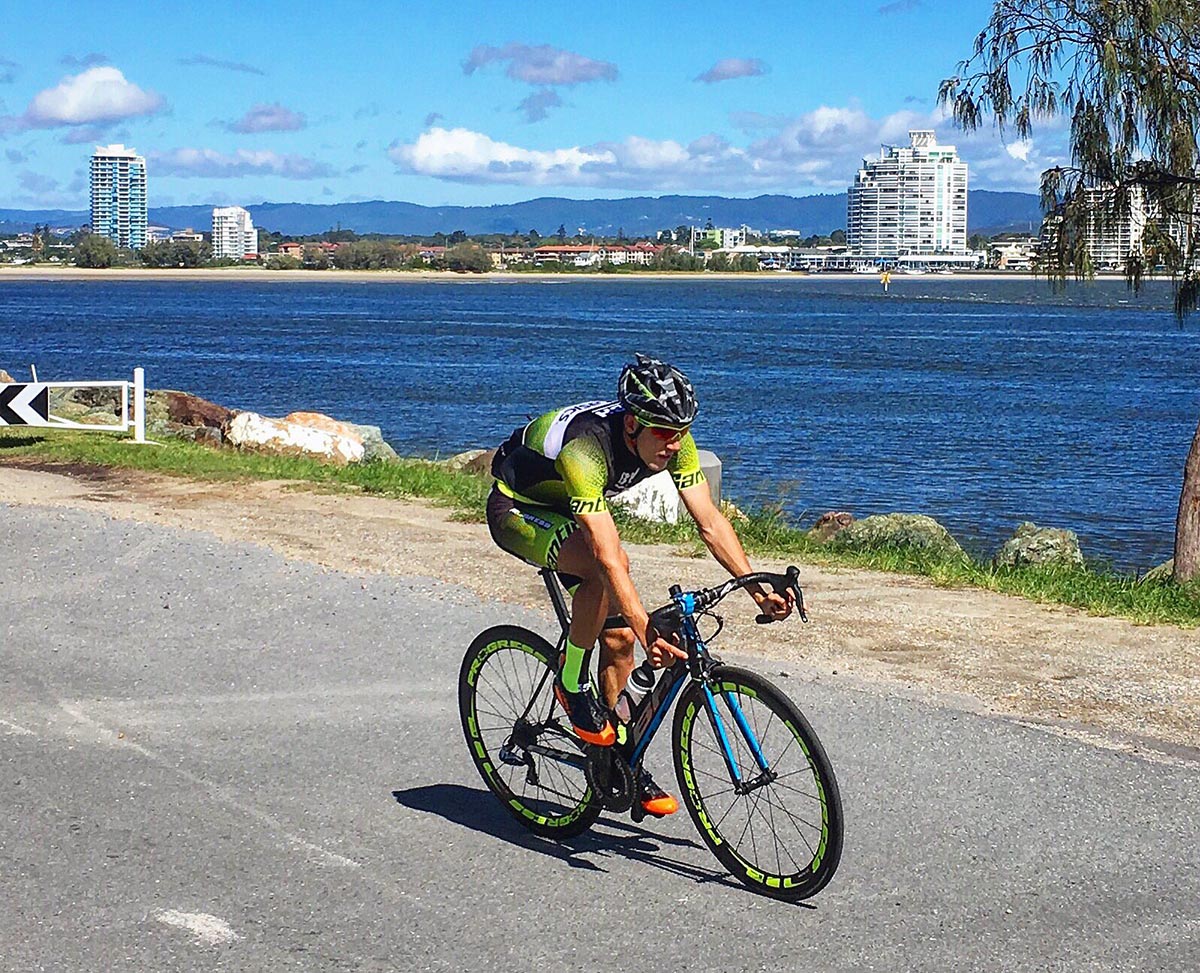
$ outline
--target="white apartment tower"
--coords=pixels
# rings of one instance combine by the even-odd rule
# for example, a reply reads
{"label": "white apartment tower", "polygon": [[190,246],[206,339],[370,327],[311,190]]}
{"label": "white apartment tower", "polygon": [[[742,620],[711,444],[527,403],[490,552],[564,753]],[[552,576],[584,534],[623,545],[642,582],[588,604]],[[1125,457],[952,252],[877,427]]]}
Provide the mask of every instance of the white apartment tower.
{"label": "white apartment tower", "polygon": [[877,160],[865,159],[848,193],[847,241],[852,253],[873,258],[957,254],[967,253],[967,207],[968,167],[958,157],[955,147],[938,145],[933,130],[911,130],[909,147],[884,146]]}
{"label": "white apartment tower", "polygon": [[214,208],[212,214],[212,246],[214,259],[243,259],[248,255],[258,254],[258,231],[254,228],[250,214],[244,208],[232,206]]}
{"label": "white apartment tower", "polygon": [[91,198],[91,225],[93,233],[107,237],[119,246],[140,249],[147,243],[148,223],[147,175],[145,159],[123,145],[115,144],[106,146],[97,146],[91,159],[90,172]]}

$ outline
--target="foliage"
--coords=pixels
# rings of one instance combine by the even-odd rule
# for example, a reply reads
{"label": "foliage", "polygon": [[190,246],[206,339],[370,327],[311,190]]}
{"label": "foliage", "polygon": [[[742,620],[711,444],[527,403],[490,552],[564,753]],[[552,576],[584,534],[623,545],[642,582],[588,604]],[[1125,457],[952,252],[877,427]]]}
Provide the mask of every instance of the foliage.
{"label": "foliage", "polygon": [[115,243],[107,237],[97,234],[87,234],[74,247],[72,255],[75,266],[89,268],[109,268],[119,259],[119,252]]}
{"label": "foliage", "polygon": [[1176,286],[1176,313],[1181,317],[1196,309],[1200,291],[1197,262],[1200,224],[1197,215],[1200,154],[1200,6],[1192,0],[1006,0],[996,3],[990,21],[977,38],[971,58],[961,63],[958,76],[943,82],[938,96],[962,128],[973,131],[991,114],[1001,130],[1011,125],[1020,139],[1031,137],[1035,123],[1061,114],[1070,120],[1071,164],[1048,169],[1042,180],[1043,207],[1049,215],[1051,248],[1042,256],[1041,269],[1056,280],[1093,274],[1085,243],[1096,227],[1119,220],[1144,201],[1150,219],[1141,251],[1131,255],[1124,270],[1132,287],[1139,287],[1145,271],[1161,267],[1171,274]]}
{"label": "foliage", "polygon": [[462,273],[483,274],[492,269],[492,259],[484,249],[477,243],[457,243],[448,249],[443,258],[446,264],[446,269]]}
{"label": "foliage", "polygon": [[202,266],[208,263],[212,257],[212,248],[208,243],[199,241],[164,241],[147,243],[137,254],[144,266],[156,268],[174,268],[178,267],[191,268]]}

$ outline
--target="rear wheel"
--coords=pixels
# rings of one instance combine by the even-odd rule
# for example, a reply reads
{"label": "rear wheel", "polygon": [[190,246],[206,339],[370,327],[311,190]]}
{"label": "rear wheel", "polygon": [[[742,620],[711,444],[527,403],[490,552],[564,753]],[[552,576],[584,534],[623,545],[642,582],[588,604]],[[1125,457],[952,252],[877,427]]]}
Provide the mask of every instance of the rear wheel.
{"label": "rear wheel", "polygon": [[517,626],[496,626],[475,637],[464,658],[459,677],[459,710],[469,752],[486,784],[520,823],[543,837],[566,838],[580,834],[593,824],[601,812],[585,777],[584,744],[575,735],[553,696],[554,650],[541,636]]}
{"label": "rear wheel", "polygon": [[[781,899],[800,900],[816,894],[830,881],[839,863],[842,848],[843,824],[840,795],[831,765],[815,733],[794,703],[771,683],[755,673],[730,666],[716,666],[708,687],[696,682],[686,690],[676,707],[672,734],[676,773],[691,817],[708,847],[731,873],[756,892]],[[719,722],[710,714],[709,705],[715,705]],[[736,770],[737,784],[729,766],[730,760]],[[729,745],[724,748],[718,726]]]}

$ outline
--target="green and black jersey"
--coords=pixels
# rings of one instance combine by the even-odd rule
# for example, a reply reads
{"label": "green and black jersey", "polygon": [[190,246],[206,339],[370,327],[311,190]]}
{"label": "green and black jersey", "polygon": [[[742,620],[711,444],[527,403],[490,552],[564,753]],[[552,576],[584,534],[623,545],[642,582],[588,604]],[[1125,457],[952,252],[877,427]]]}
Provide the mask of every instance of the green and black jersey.
{"label": "green and black jersey", "polygon": [[[531,503],[571,515],[601,512],[607,509],[607,499],[625,491],[653,473],[624,442],[624,411],[618,402],[591,401],[548,412],[516,431],[499,449],[492,468],[499,489],[519,502]],[[705,481],[694,439],[688,431],[667,469],[679,490]]]}

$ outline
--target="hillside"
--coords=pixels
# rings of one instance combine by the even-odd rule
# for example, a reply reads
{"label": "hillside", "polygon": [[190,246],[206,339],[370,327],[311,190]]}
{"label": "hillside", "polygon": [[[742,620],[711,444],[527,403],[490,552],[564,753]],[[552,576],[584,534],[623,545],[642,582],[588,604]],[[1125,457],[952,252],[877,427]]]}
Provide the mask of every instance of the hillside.
{"label": "hillside", "polygon": [[[553,234],[561,224],[570,233],[580,232],[615,236],[622,228],[629,237],[648,235],[662,228],[690,225],[738,226],[744,223],[758,229],[794,229],[808,235],[846,227],[846,194],[805,196],[767,195],[746,199],[711,196],[669,196],[581,200],[547,197],[506,205],[430,207],[405,202],[381,201],[330,204],[264,203],[248,206],[256,225],[290,235],[317,234],[340,226],[362,234],[373,233],[425,235],[462,230],[469,234],[526,232],[533,228],[543,235]],[[1035,231],[1041,223],[1039,198],[1033,194],[976,190],[968,193],[969,232]],[[86,211],[0,209],[0,232],[17,232],[45,222],[58,227],[83,225],[89,219]],[[206,229],[211,224],[211,205],[151,208],[150,223],[176,228]]]}

